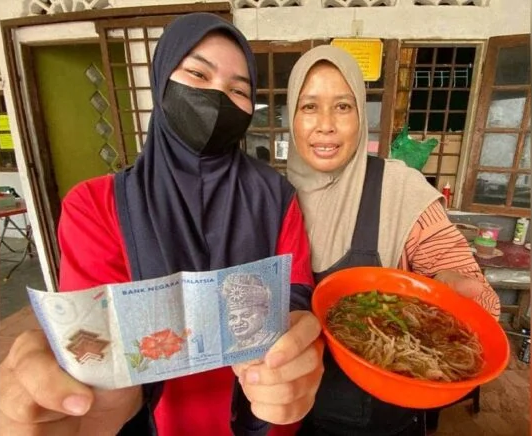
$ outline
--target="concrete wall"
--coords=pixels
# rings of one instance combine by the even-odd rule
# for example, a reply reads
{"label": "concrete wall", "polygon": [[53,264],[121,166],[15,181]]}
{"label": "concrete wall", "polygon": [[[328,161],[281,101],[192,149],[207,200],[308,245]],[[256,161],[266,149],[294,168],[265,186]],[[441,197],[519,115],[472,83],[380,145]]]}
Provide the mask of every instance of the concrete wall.
{"label": "concrete wall", "polygon": [[[396,5],[392,7],[322,8],[320,0],[302,0],[302,6],[234,9],[234,22],[244,33],[248,39],[297,40],[313,38],[344,37],[353,36],[410,39],[425,39],[429,38],[444,39],[468,38],[483,39],[492,36],[525,33],[530,33],[530,0],[491,0],[488,7],[440,6],[413,6],[414,0],[397,0]],[[114,0],[115,7],[192,3],[191,1],[175,0]],[[208,0],[201,3],[214,3],[216,0]]]}

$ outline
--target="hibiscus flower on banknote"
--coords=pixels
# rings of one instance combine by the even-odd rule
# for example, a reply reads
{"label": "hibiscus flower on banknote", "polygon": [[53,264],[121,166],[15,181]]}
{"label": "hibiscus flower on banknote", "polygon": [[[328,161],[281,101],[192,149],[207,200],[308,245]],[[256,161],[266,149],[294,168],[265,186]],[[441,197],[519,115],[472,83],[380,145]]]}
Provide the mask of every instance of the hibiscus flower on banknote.
{"label": "hibiscus flower on banknote", "polygon": [[153,333],[138,340],[134,341],[134,346],[138,349],[138,353],[125,353],[132,367],[140,372],[147,369],[151,361],[170,358],[181,350],[185,344],[186,337],[190,335],[191,331],[186,328],[180,335],[169,328]]}

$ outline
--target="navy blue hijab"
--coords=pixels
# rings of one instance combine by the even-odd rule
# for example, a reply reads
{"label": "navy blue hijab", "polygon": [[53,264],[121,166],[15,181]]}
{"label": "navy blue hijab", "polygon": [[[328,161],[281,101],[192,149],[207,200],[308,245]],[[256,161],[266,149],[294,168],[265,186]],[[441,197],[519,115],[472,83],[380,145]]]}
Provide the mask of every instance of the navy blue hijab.
{"label": "navy blue hijab", "polygon": [[193,13],[179,18],[167,26],[156,48],[151,75],[152,93],[154,106],[143,151],[133,167],[116,175],[115,190],[119,221],[124,238],[133,280],[154,278],[180,271],[196,271],[217,269],[248,262],[274,255],[284,215],[295,192],[292,186],[273,169],[241,152],[237,143],[223,155],[201,156],[179,138],[170,126],[163,109],[163,98],[166,85],[172,73],[185,56],[211,31],[222,32],[233,38],[241,48],[247,60],[252,90],[252,102],[254,107],[256,88],[256,69],[254,56],[244,36],[229,23],[213,14]]}
{"label": "navy blue hijab", "polygon": [[[244,36],[233,26],[215,15],[204,13],[195,13],[178,18],[167,27],[159,41],[154,56],[151,76],[152,94],[154,106],[143,151],[133,167],[115,175],[115,193],[119,222],[124,239],[133,280],[156,278],[180,271],[199,271],[218,269],[261,259],[275,254],[283,219],[295,193],[294,188],[272,168],[244,154],[236,143],[223,154],[214,156],[201,156],[179,138],[170,126],[163,109],[163,98],[168,80],[182,59],[210,32],[222,32],[234,39],[241,48],[247,60],[252,90],[252,102],[254,107],[256,88],[256,69],[254,56]],[[249,403],[242,391],[240,384],[236,381],[233,396],[232,428],[235,434],[258,435],[267,431],[267,424],[252,415]],[[148,404],[122,430],[120,435],[141,434],[145,425],[151,426],[142,434],[154,434],[152,413],[162,388],[160,384],[145,386],[144,394]],[[305,287],[299,306],[308,306],[308,291]]]}

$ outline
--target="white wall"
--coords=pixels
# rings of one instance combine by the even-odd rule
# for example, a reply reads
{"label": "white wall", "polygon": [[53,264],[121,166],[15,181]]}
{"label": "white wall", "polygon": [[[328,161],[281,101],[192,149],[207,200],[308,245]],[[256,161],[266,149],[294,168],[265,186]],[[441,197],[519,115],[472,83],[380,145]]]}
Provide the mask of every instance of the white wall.
{"label": "white wall", "polygon": [[[531,0],[490,0],[490,7],[430,6],[413,6],[413,0],[397,0],[395,7],[321,8],[321,0],[302,0],[302,6],[281,8],[276,7],[239,9],[234,10],[234,22],[250,40],[296,40],[338,37],[371,37],[409,39],[466,39],[485,40],[492,36],[513,34],[530,33]],[[26,166],[21,152],[19,131],[14,115],[10,84],[6,76],[6,63],[3,45],[0,34],[0,74],[6,79],[5,94],[12,130],[19,170],[18,177],[10,172],[11,184],[19,187],[28,205],[29,218],[33,226],[37,249],[48,288],[52,288],[42,242],[41,231],[38,227],[33,197],[30,190]],[[86,23],[73,23],[57,26],[39,26],[22,30],[16,37],[31,41],[47,41],[56,40],[59,33],[73,39],[94,36],[94,28]],[[218,0],[112,0],[114,7],[126,7],[171,4],[213,3]],[[0,19],[19,17],[27,10],[26,0],[0,0]]]}
{"label": "white wall", "polygon": [[244,9],[235,12],[235,23],[246,35],[249,39],[275,39],[298,40],[310,38],[347,37],[351,36],[409,39],[418,39],[437,38],[448,39],[467,38],[482,39],[497,35],[530,33],[530,0],[492,0],[490,7],[413,6],[411,0],[398,0],[396,7],[322,8],[317,0],[307,2],[308,6],[287,8]]}
{"label": "white wall", "polygon": [[[442,38],[463,38],[484,39],[491,36],[526,33],[530,33],[530,0],[491,0],[488,7],[454,6],[413,6],[414,0],[398,0],[394,7],[321,8],[321,0],[302,0],[303,7],[277,7],[237,9],[233,11],[235,24],[241,29],[248,39],[297,40],[313,38],[346,37],[351,36],[411,39]],[[114,0],[115,7],[123,7],[153,5],[194,3],[186,0]],[[205,0],[200,3],[212,3],[217,0]]]}

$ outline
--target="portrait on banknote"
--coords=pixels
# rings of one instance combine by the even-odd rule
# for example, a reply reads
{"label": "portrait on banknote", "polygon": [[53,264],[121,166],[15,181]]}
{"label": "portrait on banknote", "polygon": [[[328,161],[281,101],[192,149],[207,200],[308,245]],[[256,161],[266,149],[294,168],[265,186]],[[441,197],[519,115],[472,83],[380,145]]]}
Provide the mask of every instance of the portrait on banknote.
{"label": "portrait on banknote", "polygon": [[267,323],[271,308],[271,293],[269,288],[264,284],[261,276],[257,274],[243,274],[235,273],[227,276],[222,285],[222,293],[227,313],[228,326],[234,343],[227,349],[228,352],[239,351],[251,347],[270,344],[280,336],[279,332],[269,331]]}

